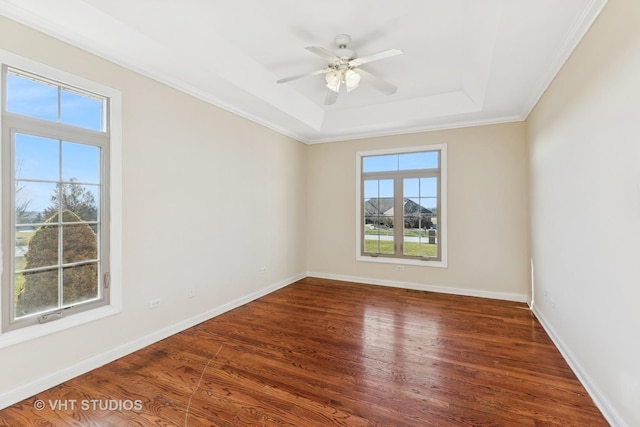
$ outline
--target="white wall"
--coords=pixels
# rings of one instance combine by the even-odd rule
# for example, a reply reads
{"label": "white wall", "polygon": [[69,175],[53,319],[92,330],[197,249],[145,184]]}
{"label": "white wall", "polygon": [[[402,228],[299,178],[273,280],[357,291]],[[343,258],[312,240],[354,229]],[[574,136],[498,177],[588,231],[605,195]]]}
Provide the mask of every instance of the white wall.
{"label": "white wall", "polygon": [[[309,147],[308,168],[308,216],[311,226],[308,231],[307,266],[312,275],[384,284],[510,299],[525,300],[530,291],[527,226],[527,154],[523,122],[509,124],[420,133],[315,145]],[[447,143],[448,170],[448,268],[442,268],[407,265],[404,271],[397,271],[396,265],[357,261],[355,255],[356,236],[355,193],[356,171],[356,152],[370,150],[414,146]]]}
{"label": "white wall", "polygon": [[535,309],[613,425],[639,426],[640,421],[640,241],[640,94],[640,3],[636,0],[610,0],[602,13],[528,119],[527,126],[530,155],[531,204],[532,208],[531,229],[535,287]]}
{"label": "white wall", "polygon": [[[305,202],[305,180],[306,146],[258,125],[8,20],[0,17],[0,48],[120,90],[123,95],[123,252],[124,310],[121,314],[45,337],[0,349],[0,406],[21,393],[32,392],[69,374],[78,373],[92,364],[187,325],[193,320],[242,299],[290,282],[305,273]],[[161,296],[162,306],[153,310],[148,309],[148,300]],[[188,299],[187,286],[196,287],[197,298]],[[266,273],[259,272],[262,266],[268,267]]]}

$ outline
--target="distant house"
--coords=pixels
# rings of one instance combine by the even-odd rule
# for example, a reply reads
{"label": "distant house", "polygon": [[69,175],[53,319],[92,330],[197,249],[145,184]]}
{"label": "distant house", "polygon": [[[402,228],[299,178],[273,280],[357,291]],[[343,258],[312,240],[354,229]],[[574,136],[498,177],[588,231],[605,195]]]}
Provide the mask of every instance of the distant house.
{"label": "distant house", "polygon": [[[390,197],[388,198],[374,198],[366,200],[364,204],[365,224],[368,224],[380,226],[393,227],[394,205],[394,199]],[[431,210],[424,207],[410,199],[405,198],[403,201],[405,216],[405,222],[404,226],[407,228],[431,228],[436,221],[436,214]]]}

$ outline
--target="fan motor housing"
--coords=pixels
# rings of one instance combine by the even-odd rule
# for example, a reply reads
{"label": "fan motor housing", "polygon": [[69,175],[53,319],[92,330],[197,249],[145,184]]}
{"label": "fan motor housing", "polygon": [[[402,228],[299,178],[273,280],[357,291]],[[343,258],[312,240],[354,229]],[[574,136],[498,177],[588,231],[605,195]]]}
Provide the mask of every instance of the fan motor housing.
{"label": "fan motor housing", "polygon": [[339,48],[333,52],[336,56],[343,60],[351,60],[356,58],[357,54],[354,50],[346,48]]}
{"label": "fan motor housing", "polygon": [[339,48],[333,52],[338,58],[345,60],[351,60],[357,58],[357,53],[353,50],[347,48],[351,41],[351,36],[347,34],[340,34],[335,37],[334,42]]}

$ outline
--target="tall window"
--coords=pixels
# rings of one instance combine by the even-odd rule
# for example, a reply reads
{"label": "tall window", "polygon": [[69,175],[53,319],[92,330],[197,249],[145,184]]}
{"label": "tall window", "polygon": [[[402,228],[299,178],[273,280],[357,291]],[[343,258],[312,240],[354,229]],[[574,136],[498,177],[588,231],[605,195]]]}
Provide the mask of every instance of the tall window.
{"label": "tall window", "polygon": [[438,145],[391,151],[387,150],[358,153],[358,224],[357,259],[365,261],[392,262],[413,264],[446,266],[446,228],[445,203],[446,195],[444,182],[446,182],[446,146]]}
{"label": "tall window", "polygon": [[110,267],[109,258],[109,166],[110,148],[109,97],[26,71],[5,65],[2,70],[2,183],[3,230],[2,330],[7,331],[35,324],[48,322],[109,304]]}

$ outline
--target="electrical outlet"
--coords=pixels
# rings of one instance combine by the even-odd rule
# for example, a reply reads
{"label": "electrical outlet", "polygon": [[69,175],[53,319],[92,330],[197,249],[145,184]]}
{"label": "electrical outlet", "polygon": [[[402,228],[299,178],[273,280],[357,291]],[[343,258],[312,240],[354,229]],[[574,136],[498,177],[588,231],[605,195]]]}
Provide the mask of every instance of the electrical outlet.
{"label": "electrical outlet", "polygon": [[149,308],[152,309],[159,307],[161,303],[161,298],[156,298],[149,301]]}
{"label": "electrical outlet", "polygon": [[196,296],[196,292],[194,287],[189,287],[188,290],[188,297],[190,298],[194,298]]}

